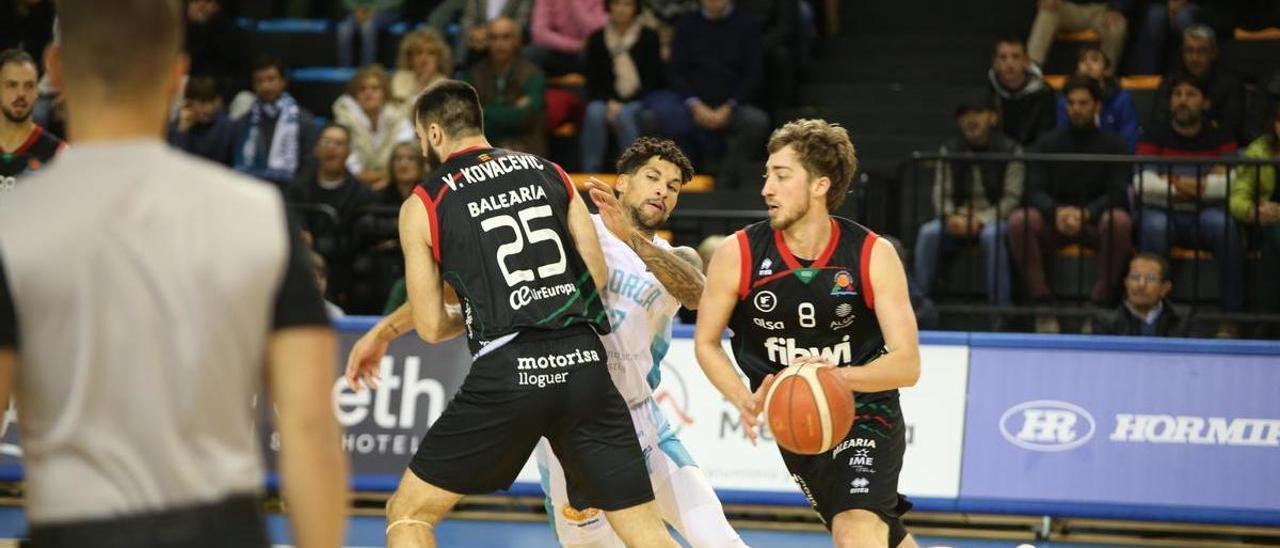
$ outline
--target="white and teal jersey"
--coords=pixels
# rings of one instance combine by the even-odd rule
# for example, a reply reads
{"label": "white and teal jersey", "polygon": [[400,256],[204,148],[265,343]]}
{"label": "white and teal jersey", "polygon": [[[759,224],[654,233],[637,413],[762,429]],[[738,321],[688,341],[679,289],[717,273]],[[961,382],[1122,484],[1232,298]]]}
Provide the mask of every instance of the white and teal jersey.
{"label": "white and teal jersey", "polygon": [[[597,215],[592,216],[608,268],[609,278],[604,300],[613,331],[602,339],[609,353],[608,364],[612,379],[629,406],[637,405],[650,397],[660,380],[659,365],[669,349],[672,333],[672,320],[680,305],[679,301],[667,291],[633,250],[609,231]],[[664,249],[670,249],[670,245],[656,236],[652,243]]]}

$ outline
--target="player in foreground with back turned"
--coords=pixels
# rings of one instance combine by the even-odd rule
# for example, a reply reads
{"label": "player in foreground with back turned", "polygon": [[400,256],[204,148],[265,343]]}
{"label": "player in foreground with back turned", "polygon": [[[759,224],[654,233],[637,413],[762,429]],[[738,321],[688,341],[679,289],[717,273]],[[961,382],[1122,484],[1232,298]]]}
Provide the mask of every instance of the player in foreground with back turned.
{"label": "player in foreground with back turned", "polygon": [[[807,362],[835,366],[840,377],[856,397],[857,416],[852,427],[829,453],[802,455],[779,448],[788,470],[833,535],[835,546],[915,547],[900,518],[912,506],[896,491],[906,437],[896,389],[914,385],[919,375],[918,334],[902,264],[892,245],[861,225],[829,214],[841,205],[857,168],[854,148],[845,129],[821,120],[796,120],[775,131],[768,142],[769,157],[762,191],[770,221],[752,224],[726,239],[711,259],[695,332],[696,355],[704,372],[716,388],[738,407],[752,440],[772,375],[791,365]],[[732,329],[731,345],[739,368],[750,380],[750,390],[743,385],[720,342],[725,327]]]}
{"label": "player in foreground with back turned", "polygon": [[[660,379],[659,366],[670,343],[672,318],[681,305],[696,309],[704,283],[701,258],[688,247],[673,248],[655,234],[656,229],[664,224],[677,203],[682,186],[690,181],[695,171],[687,158],[669,139],[639,138],[620,155],[616,191],[593,179],[590,192],[601,213],[592,217],[609,272],[610,290],[604,295],[613,331],[602,339],[608,351],[609,369],[614,383],[628,405],[642,447],[649,456],[648,471],[661,515],[695,548],[745,547],[727,520],[711,486],[674,433],[652,395]],[[569,501],[568,489],[562,466],[545,439],[538,446],[537,457],[551,520],[561,545],[574,548],[604,548],[624,544],[597,509],[574,507]],[[361,363],[378,364],[386,344],[377,342],[381,330],[375,327],[352,348],[348,371],[356,371]],[[391,317],[409,313],[407,303]]]}
{"label": "player in foreground with back turned", "polygon": [[[405,257],[409,305],[383,319],[376,332],[400,334],[413,327],[422,339],[432,344],[465,333],[474,359],[461,389],[429,430],[387,506],[388,547],[435,547],[433,528],[463,496],[509,488],[540,438],[546,438],[576,484],[569,496],[575,507],[601,509],[618,535],[630,546],[676,547],[657,512],[642,453],[624,401],[611,382],[606,365],[607,352],[598,335],[608,331],[607,313],[600,300],[607,274],[595,230],[583,201],[558,165],[537,156],[492,147],[483,136],[483,115],[476,91],[467,83],[448,79],[428,87],[415,103],[414,119],[422,150],[433,170],[401,207],[400,238]],[[357,360],[348,371],[348,379],[374,386],[378,360]],[[462,308],[446,306],[447,291],[456,292]],[[385,341],[375,352],[385,354]]]}

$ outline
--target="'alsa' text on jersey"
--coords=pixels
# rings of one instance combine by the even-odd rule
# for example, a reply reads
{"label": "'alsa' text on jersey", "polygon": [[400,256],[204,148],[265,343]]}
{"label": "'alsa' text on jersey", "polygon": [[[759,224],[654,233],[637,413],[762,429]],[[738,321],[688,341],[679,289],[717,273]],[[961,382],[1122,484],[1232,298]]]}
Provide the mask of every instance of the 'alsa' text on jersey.
{"label": "'alsa' text on jersey", "polygon": [[[863,226],[845,219],[832,216],[830,239],[819,257],[809,260],[799,259],[791,253],[781,232],[773,229],[767,221],[752,224],[735,234],[742,255],[739,277],[739,300],[730,319],[731,347],[738,365],[756,390],[767,375],[779,372],[800,358],[819,357],[837,366],[862,366],[884,353],[885,344],[874,309],[874,294],[869,277],[870,255],[878,236]],[[892,395],[892,391],[875,394],[860,394],[860,398]]]}

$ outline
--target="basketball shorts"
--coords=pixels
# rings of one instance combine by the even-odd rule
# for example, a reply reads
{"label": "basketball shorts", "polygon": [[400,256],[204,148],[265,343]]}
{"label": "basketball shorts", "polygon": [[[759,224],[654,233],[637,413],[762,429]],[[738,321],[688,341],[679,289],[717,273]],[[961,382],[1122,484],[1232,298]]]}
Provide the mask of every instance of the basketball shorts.
{"label": "basketball shorts", "polygon": [[[744,548],[742,541],[729,523],[713,488],[691,458],[655,400],[651,397],[629,408],[644,455],[650,481],[655,492],[658,509],[666,522],[679,531],[689,545],[695,548]],[[612,530],[603,513],[597,509],[576,507],[570,503],[565,474],[546,440],[539,444],[536,454],[548,515],[561,546],[580,548],[619,548],[625,546]]]}
{"label": "basketball shorts", "polygon": [[[611,381],[605,362],[606,352],[597,334],[586,326],[564,330],[527,332],[476,360],[471,371],[492,371],[504,367],[513,373],[553,375],[519,390],[493,390],[490,382],[477,382],[471,373],[439,419],[429,428],[408,468],[426,483],[460,494],[481,494],[509,488],[541,438],[545,437],[569,474],[570,502],[579,509],[592,507],[610,511],[623,509],[654,500],[642,452],[627,407]],[[517,371],[521,358],[557,357],[571,353],[600,358],[561,373]]]}
{"label": "basketball shorts", "polygon": [[906,443],[906,432],[897,394],[867,401],[857,400],[855,421],[843,440],[830,451],[816,455],[800,455],[779,448],[791,476],[829,529],[836,515],[849,510],[865,510],[875,513],[889,526],[889,547],[897,546],[908,534],[900,518],[912,505],[897,491]]}

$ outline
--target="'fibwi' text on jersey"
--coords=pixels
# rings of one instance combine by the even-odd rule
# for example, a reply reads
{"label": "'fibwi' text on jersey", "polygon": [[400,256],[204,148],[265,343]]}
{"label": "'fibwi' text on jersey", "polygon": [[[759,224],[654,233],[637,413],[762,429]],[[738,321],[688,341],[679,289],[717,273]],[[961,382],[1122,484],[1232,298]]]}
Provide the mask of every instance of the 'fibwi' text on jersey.
{"label": "'fibwi' text on jersey", "polygon": [[[870,281],[870,257],[877,235],[861,225],[843,218],[831,217],[831,239],[820,257],[807,264],[794,257],[786,245],[781,231],[773,230],[767,221],[755,223],[735,233],[741,253],[739,301],[730,320],[731,344],[738,366],[748,377],[754,391],[768,374],[779,372],[799,357],[820,356],[839,366],[861,366],[884,353],[885,343],[874,310],[874,297]],[[858,395],[862,399],[893,395],[896,390]]]}
{"label": "'fibwi' text on jersey", "polygon": [[495,148],[472,148],[453,154],[414,190],[427,207],[433,238],[433,252],[445,281],[455,289],[462,303],[469,345],[473,355],[494,340],[525,330],[551,330],[586,324],[595,328],[598,333],[608,333],[607,315],[589,271],[578,252],[568,227],[568,207],[575,188],[561,169],[550,161],[533,155]]}

